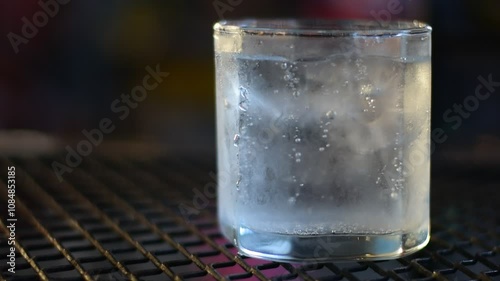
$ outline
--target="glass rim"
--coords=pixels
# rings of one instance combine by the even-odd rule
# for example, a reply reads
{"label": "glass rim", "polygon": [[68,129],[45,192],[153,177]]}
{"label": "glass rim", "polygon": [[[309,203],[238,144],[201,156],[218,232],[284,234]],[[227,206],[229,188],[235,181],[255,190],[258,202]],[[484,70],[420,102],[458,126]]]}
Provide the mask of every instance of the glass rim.
{"label": "glass rim", "polygon": [[374,20],[358,19],[241,19],[237,20],[222,20],[213,25],[214,32],[221,34],[237,34],[283,36],[301,36],[324,37],[345,37],[368,36],[404,36],[431,33],[432,27],[426,23],[417,20],[409,21],[403,20],[384,22],[378,22]]}

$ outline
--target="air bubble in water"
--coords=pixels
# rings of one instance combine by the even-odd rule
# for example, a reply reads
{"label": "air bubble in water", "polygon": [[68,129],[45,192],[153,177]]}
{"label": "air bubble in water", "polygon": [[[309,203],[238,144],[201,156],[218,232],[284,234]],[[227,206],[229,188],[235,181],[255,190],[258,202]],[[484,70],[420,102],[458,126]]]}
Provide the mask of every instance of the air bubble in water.
{"label": "air bubble in water", "polygon": [[326,117],[331,120],[333,120],[335,117],[336,113],[333,111],[331,110],[326,113]]}
{"label": "air bubble in water", "polygon": [[300,143],[301,141],[301,139],[297,137],[297,139],[296,137],[294,141],[296,142],[294,143]]}
{"label": "air bubble in water", "polygon": [[238,144],[240,139],[240,135],[239,134],[235,134],[233,138],[233,142],[234,146],[238,147]]}
{"label": "air bubble in water", "polygon": [[240,110],[245,111],[247,111],[248,107],[248,91],[247,89],[243,87],[239,87],[240,95],[240,99],[239,106]]}
{"label": "air bubble in water", "polygon": [[239,186],[241,182],[241,175],[239,175],[237,181],[236,182],[236,186],[237,190],[239,190]]}
{"label": "air bubble in water", "polygon": [[320,147],[319,150],[321,152],[325,150],[325,148],[324,147]]}

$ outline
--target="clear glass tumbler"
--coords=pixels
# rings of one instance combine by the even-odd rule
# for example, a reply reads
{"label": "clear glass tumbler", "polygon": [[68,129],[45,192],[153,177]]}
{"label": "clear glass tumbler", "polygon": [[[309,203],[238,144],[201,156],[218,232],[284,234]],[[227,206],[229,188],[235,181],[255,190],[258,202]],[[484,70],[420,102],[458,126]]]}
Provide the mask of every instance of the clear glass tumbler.
{"label": "clear glass tumbler", "polygon": [[431,62],[431,27],[421,22],[393,22],[382,25],[376,22],[363,21],[291,20],[242,20],[218,22],[214,27],[215,49],[218,161],[219,180],[218,199],[219,222],[224,235],[234,243],[241,254],[278,261],[324,261],[344,259],[369,260],[396,258],[415,252],[425,246],[429,239],[429,206]]}

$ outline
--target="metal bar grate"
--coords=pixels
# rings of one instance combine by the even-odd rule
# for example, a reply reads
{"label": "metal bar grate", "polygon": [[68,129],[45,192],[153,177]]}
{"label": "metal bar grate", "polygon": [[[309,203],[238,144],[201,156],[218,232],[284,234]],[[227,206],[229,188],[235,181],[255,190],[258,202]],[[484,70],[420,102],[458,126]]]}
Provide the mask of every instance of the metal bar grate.
{"label": "metal bar grate", "polygon": [[[500,215],[496,204],[498,197],[489,190],[499,185],[490,185],[490,189],[484,188],[483,201],[467,200],[467,195],[460,196],[460,190],[466,190],[467,183],[452,184],[436,181],[444,187],[433,198],[432,231],[431,242],[425,249],[409,257],[388,261],[315,264],[292,264],[272,262],[238,255],[234,246],[220,234],[215,217],[214,185],[211,161],[168,158],[141,160],[112,157],[87,157],[79,167],[64,175],[64,182],[59,182],[51,167],[52,160],[63,160],[59,155],[40,159],[17,158],[13,159],[0,158],[0,167],[5,175],[7,166],[16,166],[16,266],[14,274],[8,271],[7,257],[10,247],[7,242],[10,233],[6,225],[7,217],[5,204],[0,213],[0,280],[266,280],[500,280]],[[4,174],[0,183],[0,201],[7,202],[7,188]],[[206,198],[194,203],[195,195],[204,193]]]}

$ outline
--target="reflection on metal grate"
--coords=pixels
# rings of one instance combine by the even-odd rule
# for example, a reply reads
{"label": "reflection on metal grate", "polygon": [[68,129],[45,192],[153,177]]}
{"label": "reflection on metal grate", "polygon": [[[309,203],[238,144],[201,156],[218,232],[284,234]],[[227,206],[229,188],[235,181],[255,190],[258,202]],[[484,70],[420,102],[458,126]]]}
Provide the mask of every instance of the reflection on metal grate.
{"label": "reflection on metal grate", "polygon": [[[104,157],[88,158],[76,169],[64,174],[64,181],[60,183],[51,166],[52,161],[61,159],[56,157],[40,159],[0,159],[0,166],[6,175],[7,166],[16,166],[16,252],[15,275],[8,271],[7,256],[9,251],[6,206],[2,203],[0,230],[0,279],[13,280],[213,280],[464,280],[500,280],[500,217],[494,198],[485,198],[480,208],[461,203],[441,192],[433,198],[438,198],[440,202],[433,202],[432,237],[430,244],[423,250],[409,257],[396,260],[373,262],[356,262],[300,265],[274,262],[239,256],[232,244],[221,236],[216,223],[214,202],[215,180],[209,164],[197,162],[159,159],[149,161]],[[0,182],[0,201],[7,202],[6,176]]]}

